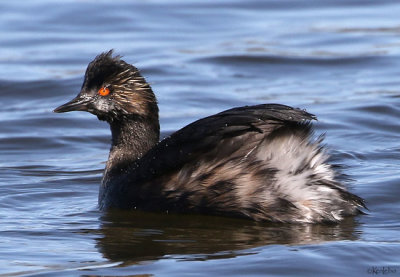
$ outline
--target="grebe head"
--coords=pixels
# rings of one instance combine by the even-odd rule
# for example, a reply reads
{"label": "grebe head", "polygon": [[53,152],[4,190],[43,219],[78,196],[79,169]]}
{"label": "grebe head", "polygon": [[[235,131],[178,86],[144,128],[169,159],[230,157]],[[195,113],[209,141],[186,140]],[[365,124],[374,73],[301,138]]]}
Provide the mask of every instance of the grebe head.
{"label": "grebe head", "polygon": [[100,120],[104,120],[110,123],[128,118],[137,117],[145,119],[153,118],[158,121],[158,110],[156,98],[152,91],[151,87],[141,75],[137,68],[120,59],[120,56],[112,56],[112,50],[99,55],[88,65],[81,90],[77,97],[55,109],[54,112],[59,113],[73,111],[87,111],[97,116]]}

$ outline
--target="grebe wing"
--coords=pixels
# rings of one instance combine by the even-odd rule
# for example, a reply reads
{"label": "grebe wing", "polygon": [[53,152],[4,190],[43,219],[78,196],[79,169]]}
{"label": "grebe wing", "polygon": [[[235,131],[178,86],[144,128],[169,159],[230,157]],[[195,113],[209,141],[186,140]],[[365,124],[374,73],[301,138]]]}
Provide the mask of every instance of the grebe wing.
{"label": "grebe wing", "polygon": [[186,163],[206,160],[210,161],[222,158],[228,156],[233,157],[244,156],[256,146],[260,143],[262,139],[274,131],[289,124],[307,122],[316,118],[315,116],[302,110],[279,104],[262,104],[260,105],[239,107],[227,110],[198,120],[175,132],[161,141],[154,147],[136,164],[135,177],[138,181],[143,181],[182,168]]}

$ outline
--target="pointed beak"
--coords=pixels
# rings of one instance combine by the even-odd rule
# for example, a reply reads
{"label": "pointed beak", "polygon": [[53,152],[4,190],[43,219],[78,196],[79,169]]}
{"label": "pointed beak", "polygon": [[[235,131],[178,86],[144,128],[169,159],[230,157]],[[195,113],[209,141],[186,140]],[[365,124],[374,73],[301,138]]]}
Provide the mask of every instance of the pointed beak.
{"label": "pointed beak", "polygon": [[77,97],[66,103],[56,108],[53,112],[57,113],[61,113],[73,111],[88,111],[88,105],[91,101],[91,98],[89,97],[83,97],[80,95],[77,96]]}

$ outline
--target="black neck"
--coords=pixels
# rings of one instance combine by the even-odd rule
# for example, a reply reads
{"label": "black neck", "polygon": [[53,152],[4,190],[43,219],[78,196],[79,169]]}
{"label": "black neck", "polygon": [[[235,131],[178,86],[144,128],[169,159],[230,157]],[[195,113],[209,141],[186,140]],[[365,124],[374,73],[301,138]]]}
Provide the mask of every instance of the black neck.
{"label": "black neck", "polygon": [[158,143],[159,139],[159,128],[158,113],[154,113],[152,118],[130,117],[131,118],[124,117],[122,120],[110,122],[112,137],[112,144],[105,171],[99,193],[99,204],[101,208],[108,207],[129,207],[130,201],[122,188],[124,183],[117,177],[121,174],[123,175],[129,173],[139,159]]}
{"label": "black neck", "polygon": [[107,164],[107,168],[114,167],[119,164],[118,168],[123,168],[130,165],[138,159],[139,159],[156,144],[158,143],[160,130],[158,118],[158,115],[154,115],[153,117],[145,118],[137,116],[125,117],[121,120],[111,122],[110,124],[112,135],[112,144],[109,159]]}

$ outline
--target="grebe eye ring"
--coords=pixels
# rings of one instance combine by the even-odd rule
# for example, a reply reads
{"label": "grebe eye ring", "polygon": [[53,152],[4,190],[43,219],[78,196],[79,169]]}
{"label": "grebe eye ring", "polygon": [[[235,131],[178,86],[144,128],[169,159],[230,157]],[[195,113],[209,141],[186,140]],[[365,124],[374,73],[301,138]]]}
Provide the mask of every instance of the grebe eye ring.
{"label": "grebe eye ring", "polygon": [[102,96],[106,96],[110,94],[110,89],[107,87],[103,87],[98,90],[98,94]]}

